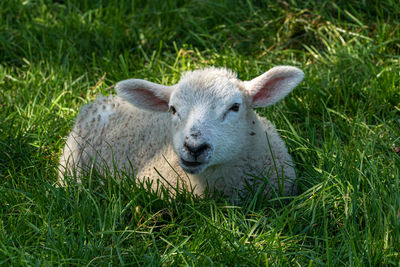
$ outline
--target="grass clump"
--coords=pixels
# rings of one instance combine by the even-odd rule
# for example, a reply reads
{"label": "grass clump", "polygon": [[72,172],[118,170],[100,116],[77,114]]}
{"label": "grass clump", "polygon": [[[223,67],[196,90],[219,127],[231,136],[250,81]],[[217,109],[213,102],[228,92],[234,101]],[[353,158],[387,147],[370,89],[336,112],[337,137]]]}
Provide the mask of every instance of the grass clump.
{"label": "grass clump", "polygon": [[[400,7],[396,1],[282,1],[265,3],[258,1],[36,1],[2,0],[0,7],[0,264],[9,265],[262,265],[397,265],[400,259],[400,195],[399,190],[400,158],[397,152],[400,146],[400,44]],[[60,150],[80,107],[100,94],[113,94],[111,86],[120,80],[134,76],[169,85],[177,82],[181,72],[211,65],[228,67],[237,71],[241,80],[249,79],[278,64],[296,65],[305,71],[306,79],[289,97],[276,106],[258,111],[276,124],[296,161],[301,193],[285,206],[274,200],[263,200],[255,196],[240,206],[231,205],[219,199],[199,199],[184,193],[172,198],[149,192],[147,184],[134,184],[128,176],[123,184],[109,175],[102,186],[95,174],[89,175],[82,185],[71,180],[67,188],[54,188]]]}

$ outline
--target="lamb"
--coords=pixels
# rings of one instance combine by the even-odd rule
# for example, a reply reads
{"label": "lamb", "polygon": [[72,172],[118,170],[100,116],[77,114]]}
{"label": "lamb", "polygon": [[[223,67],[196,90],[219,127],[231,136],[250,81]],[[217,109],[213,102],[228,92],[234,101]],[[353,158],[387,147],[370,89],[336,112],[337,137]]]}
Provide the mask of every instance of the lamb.
{"label": "lamb", "polygon": [[264,190],[266,194],[272,191],[287,195],[296,194],[296,189],[294,164],[285,144],[270,121],[257,115],[252,108],[269,106],[281,100],[293,90],[304,78],[304,74],[300,69],[290,66],[278,66],[249,81],[241,81],[230,69],[210,67],[184,73],[177,84],[170,86],[162,85],[139,79],[130,79],[119,82],[116,86],[117,96],[101,97],[81,109],[73,129],[66,142],[60,161],[60,185],[65,184],[65,176],[73,173],[79,177],[86,170],[92,166],[101,172],[106,168],[113,173],[124,172],[135,176],[138,180],[151,179],[154,190],[158,182],[169,188],[181,185],[198,195],[204,195],[205,190],[222,192],[226,197],[235,197],[248,190],[248,186],[257,184],[260,176],[268,179]]}

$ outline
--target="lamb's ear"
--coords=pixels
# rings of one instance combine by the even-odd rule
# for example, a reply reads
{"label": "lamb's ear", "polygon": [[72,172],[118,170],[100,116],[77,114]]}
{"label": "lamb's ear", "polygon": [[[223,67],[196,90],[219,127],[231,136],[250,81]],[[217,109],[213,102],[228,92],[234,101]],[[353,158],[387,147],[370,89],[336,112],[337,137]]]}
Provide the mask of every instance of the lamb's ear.
{"label": "lamb's ear", "polygon": [[139,79],[128,79],[117,83],[116,88],[117,94],[124,99],[137,107],[149,110],[162,112],[164,111],[168,111],[168,107],[169,99],[174,87],[172,86],[166,86],[154,83]]}
{"label": "lamb's ear", "polygon": [[299,69],[295,67],[289,66],[279,66],[273,68],[261,75],[249,81],[245,81],[245,87],[248,95],[250,99],[250,103],[251,107],[265,107],[273,104],[281,100],[288,94],[302,81],[304,77],[304,73]]}

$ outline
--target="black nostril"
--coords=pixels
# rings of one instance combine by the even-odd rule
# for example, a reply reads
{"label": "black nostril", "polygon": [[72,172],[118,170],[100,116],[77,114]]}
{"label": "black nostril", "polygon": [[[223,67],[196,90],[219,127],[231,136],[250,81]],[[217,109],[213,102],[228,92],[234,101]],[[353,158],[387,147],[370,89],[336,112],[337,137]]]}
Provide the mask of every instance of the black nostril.
{"label": "black nostril", "polygon": [[196,146],[189,144],[186,142],[185,141],[184,146],[192,155],[196,157],[198,156],[206,150],[210,148],[210,146],[206,143],[204,143],[198,146]]}
{"label": "black nostril", "polygon": [[198,132],[194,133],[191,133],[190,135],[192,136],[190,137],[197,138],[200,136],[200,133]]}

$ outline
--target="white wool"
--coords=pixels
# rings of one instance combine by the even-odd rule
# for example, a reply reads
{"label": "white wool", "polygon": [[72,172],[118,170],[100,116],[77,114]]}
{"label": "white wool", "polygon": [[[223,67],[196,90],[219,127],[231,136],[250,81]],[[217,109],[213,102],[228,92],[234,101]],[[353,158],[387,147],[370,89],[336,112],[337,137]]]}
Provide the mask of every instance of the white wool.
{"label": "white wool", "polygon": [[116,87],[118,96],[98,97],[96,101],[85,106],[81,109],[73,129],[68,138],[60,160],[60,183],[64,184],[64,173],[74,173],[79,177],[82,170],[90,168],[93,164],[101,172],[106,168],[112,171],[123,171],[142,179],[158,180],[166,186],[175,186],[179,183],[190,189],[194,187],[194,193],[202,195],[206,189],[223,191],[228,197],[244,192],[247,184],[257,184],[255,177],[265,178],[269,180],[266,192],[273,187],[285,195],[296,193],[294,164],[283,141],[280,137],[272,123],[256,114],[251,107],[268,106],[282,99],[303,79],[304,75],[299,69],[288,66],[276,67],[252,80],[243,82],[237,79],[234,73],[226,69],[213,67],[184,73],[179,83],[173,86],[165,86],[142,80],[132,79],[119,82]]}

